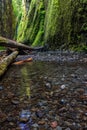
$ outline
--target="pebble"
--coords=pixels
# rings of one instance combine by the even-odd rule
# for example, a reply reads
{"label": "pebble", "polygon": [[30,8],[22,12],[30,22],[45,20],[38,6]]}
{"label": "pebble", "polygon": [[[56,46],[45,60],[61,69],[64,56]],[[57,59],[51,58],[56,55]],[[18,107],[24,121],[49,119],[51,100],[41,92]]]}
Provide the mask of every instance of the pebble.
{"label": "pebble", "polygon": [[51,87],[51,83],[47,82],[49,83],[46,83],[45,85],[47,89],[51,89],[52,85]]}
{"label": "pebble", "polygon": [[2,91],[4,89],[3,86],[0,86],[0,91]]}
{"label": "pebble", "polygon": [[52,121],[54,122],[51,122],[50,126],[53,128],[56,128],[58,125],[57,121]]}
{"label": "pebble", "polygon": [[6,122],[7,117],[5,113],[0,112],[0,123],[4,122],[5,120]]}
{"label": "pebble", "polygon": [[23,117],[18,120],[21,122],[26,123],[29,119],[25,117]]}
{"label": "pebble", "polygon": [[18,100],[14,99],[13,98],[11,102],[13,103],[11,104],[18,105],[20,102]]}
{"label": "pebble", "polygon": [[24,122],[24,123],[28,121],[29,119],[31,114],[30,111],[26,110],[22,110],[20,114],[19,122],[20,120],[20,122]]}
{"label": "pebble", "polygon": [[67,102],[66,101],[65,99],[61,99],[60,102],[61,105],[63,105]]}
{"label": "pebble", "polygon": [[61,89],[65,89],[67,87],[65,85],[61,85]]}
{"label": "pebble", "polygon": [[36,123],[35,123],[31,126],[34,128],[39,128],[39,125]]}
{"label": "pebble", "polygon": [[71,130],[69,127],[64,130]]}
{"label": "pebble", "polygon": [[87,112],[85,114],[87,117]]}
{"label": "pebble", "polygon": [[39,121],[38,122],[39,125],[44,125],[45,124],[45,120],[41,120]]}
{"label": "pebble", "polygon": [[37,111],[36,112],[36,116],[40,118],[42,118],[44,114],[44,112],[39,110]]}
{"label": "pebble", "polygon": [[62,127],[58,126],[57,127],[55,130],[62,130]]}

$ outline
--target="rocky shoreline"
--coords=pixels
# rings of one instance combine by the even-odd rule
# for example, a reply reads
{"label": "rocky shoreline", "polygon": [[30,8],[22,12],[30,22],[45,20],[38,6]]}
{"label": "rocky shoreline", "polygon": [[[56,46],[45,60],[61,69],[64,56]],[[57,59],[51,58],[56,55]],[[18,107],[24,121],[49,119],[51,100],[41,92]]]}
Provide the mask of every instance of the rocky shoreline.
{"label": "rocky shoreline", "polygon": [[81,62],[79,63],[83,62],[81,63],[86,62],[87,62],[87,58],[86,60],[87,56],[87,54],[83,52],[80,53],[71,51],[47,51],[45,52],[31,52],[30,54],[26,55],[22,55],[17,57],[16,60],[17,61],[29,58],[30,57],[32,57],[34,61],[48,61],[49,63],[49,61],[62,63],[65,62],[71,62],[69,63],[76,62]]}

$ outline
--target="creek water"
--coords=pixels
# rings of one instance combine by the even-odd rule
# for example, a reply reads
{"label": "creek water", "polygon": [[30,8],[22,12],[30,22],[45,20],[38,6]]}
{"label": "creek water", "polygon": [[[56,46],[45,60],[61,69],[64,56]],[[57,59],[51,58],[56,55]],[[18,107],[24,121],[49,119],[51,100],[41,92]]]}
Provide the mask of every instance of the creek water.
{"label": "creek water", "polygon": [[63,129],[78,130],[86,130],[87,128],[87,66],[85,62],[85,64],[76,62],[71,63],[67,62],[63,63],[42,61],[33,61],[33,62],[22,64],[24,65],[11,65],[11,66],[3,77],[0,82],[0,113],[2,113],[0,119],[0,129],[3,130],[14,130],[18,129],[25,130],[59,130]]}

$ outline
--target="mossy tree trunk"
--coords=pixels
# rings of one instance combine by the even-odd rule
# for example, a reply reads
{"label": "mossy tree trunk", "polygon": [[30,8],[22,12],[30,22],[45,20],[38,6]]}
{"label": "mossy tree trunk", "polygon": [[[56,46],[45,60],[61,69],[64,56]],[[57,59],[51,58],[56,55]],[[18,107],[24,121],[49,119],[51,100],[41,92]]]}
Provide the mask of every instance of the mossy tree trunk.
{"label": "mossy tree trunk", "polygon": [[39,47],[33,48],[28,46],[21,43],[16,42],[16,41],[5,38],[0,36],[0,46],[7,47],[14,48],[20,51],[26,50],[30,51],[34,51],[39,50],[45,48],[42,46],[43,47]]}

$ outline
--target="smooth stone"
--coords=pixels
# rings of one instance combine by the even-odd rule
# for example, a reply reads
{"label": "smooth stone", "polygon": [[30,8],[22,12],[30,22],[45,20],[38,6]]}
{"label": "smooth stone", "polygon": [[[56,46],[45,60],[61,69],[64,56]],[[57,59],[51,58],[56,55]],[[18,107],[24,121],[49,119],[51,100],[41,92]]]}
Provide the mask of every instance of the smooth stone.
{"label": "smooth stone", "polygon": [[61,106],[62,104],[63,106],[66,102],[66,100],[62,99],[60,101]]}
{"label": "smooth stone", "polygon": [[52,121],[50,125],[51,127],[52,128],[56,128],[58,124],[57,121],[53,121],[53,123]]}
{"label": "smooth stone", "polygon": [[45,120],[40,120],[39,122],[38,120],[38,125],[44,125],[45,124]]}
{"label": "smooth stone", "polygon": [[11,104],[18,105],[20,102],[18,100],[13,99],[11,102],[13,103]]}
{"label": "smooth stone", "polygon": [[69,127],[64,130],[71,130]]}
{"label": "smooth stone", "polygon": [[51,87],[51,83],[47,82],[49,83],[46,83],[45,85],[47,89],[51,89],[52,85]]}
{"label": "smooth stone", "polygon": [[7,116],[5,113],[1,113],[0,111],[0,123],[4,122],[5,120],[6,122]]}
{"label": "smooth stone", "polygon": [[62,130],[62,127],[58,126],[57,127],[55,130]]}
{"label": "smooth stone", "polygon": [[87,117],[87,112],[85,114]]}
{"label": "smooth stone", "polygon": [[19,121],[24,123],[28,122],[29,119],[24,117],[25,118],[20,118]]}
{"label": "smooth stone", "polygon": [[62,86],[59,88],[64,89],[67,87],[65,85],[60,85]]}
{"label": "smooth stone", "polygon": [[43,111],[39,111],[41,110],[37,111],[36,112],[36,116],[40,118],[42,118],[44,114]]}
{"label": "smooth stone", "polygon": [[86,91],[84,89],[80,88],[76,90],[78,93],[82,94]]}
{"label": "smooth stone", "polygon": [[4,89],[3,86],[0,86],[0,91],[2,91]]}
{"label": "smooth stone", "polygon": [[39,128],[39,125],[36,123],[31,126],[34,128]]}
{"label": "smooth stone", "polygon": [[31,113],[27,110],[22,110],[21,114],[20,112],[20,117],[19,121],[22,122],[27,122],[29,120]]}

